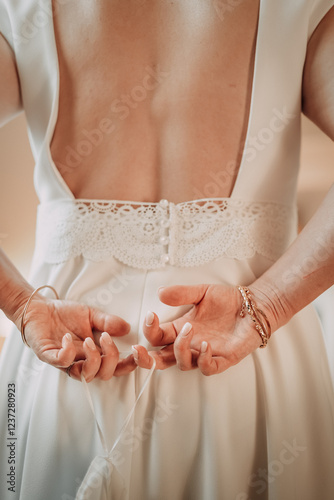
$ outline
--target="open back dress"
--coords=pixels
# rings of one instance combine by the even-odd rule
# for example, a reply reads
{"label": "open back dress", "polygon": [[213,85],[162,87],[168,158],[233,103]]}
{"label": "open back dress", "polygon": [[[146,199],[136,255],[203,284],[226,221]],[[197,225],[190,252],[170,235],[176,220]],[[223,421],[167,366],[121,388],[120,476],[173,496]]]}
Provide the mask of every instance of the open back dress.
{"label": "open back dress", "polygon": [[[175,367],[162,371],[135,370],[127,376],[89,383],[90,401],[85,386],[64,373],[39,361],[31,350],[24,346],[15,327],[7,339],[0,360],[0,499],[27,500],[115,499],[158,500],[334,500],[334,398],[321,330],[314,309],[309,305],[273,335],[266,350],[259,349],[226,372],[206,378],[197,370],[182,372]],[[308,40],[322,18],[334,4],[332,0],[261,0],[249,121],[245,146],[238,175],[230,198],[208,198],[176,204],[164,199],[154,204],[131,201],[75,199],[52,160],[50,146],[57,119],[59,92],[59,73],[51,0],[0,0],[0,29],[15,52],[35,164],[35,186],[40,201],[37,217],[36,247],[29,282],[36,287],[46,284],[54,286],[62,299],[76,300],[122,317],[131,324],[130,334],[114,340],[122,353],[129,353],[132,344],[148,345],[141,328],[147,310],[155,311],[162,322],[173,320],[191,306],[173,308],[159,302],[156,291],[160,285],[209,283],[250,284],[277,260],[297,235],[296,186],[299,163],[302,74]],[[16,428],[14,437],[8,434],[7,412],[8,384],[16,384]],[[15,437],[14,473],[16,491],[10,490],[9,446]],[[295,276],[289,272],[284,278],[288,287]],[[121,433],[122,426],[133,408],[133,413]],[[145,390],[135,405],[146,380]]]}

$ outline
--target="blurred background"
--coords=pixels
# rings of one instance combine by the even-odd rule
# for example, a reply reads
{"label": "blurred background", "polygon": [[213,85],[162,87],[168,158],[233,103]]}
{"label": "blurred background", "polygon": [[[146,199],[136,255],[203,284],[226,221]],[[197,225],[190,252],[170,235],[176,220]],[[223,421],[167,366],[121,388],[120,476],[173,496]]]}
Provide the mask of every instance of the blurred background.
{"label": "blurred background", "polygon": [[[26,129],[25,116],[22,114],[0,130],[0,245],[24,276],[27,277],[34,246],[35,218],[38,201],[34,191],[33,182],[33,173],[34,163],[29,144]],[[299,220],[301,229],[311,217],[334,182],[334,143],[307,119],[303,117],[302,128],[303,134],[301,160],[301,168],[298,191]],[[334,382],[334,286],[314,302],[323,325],[324,334],[332,375]],[[0,310],[0,348],[11,324]]]}

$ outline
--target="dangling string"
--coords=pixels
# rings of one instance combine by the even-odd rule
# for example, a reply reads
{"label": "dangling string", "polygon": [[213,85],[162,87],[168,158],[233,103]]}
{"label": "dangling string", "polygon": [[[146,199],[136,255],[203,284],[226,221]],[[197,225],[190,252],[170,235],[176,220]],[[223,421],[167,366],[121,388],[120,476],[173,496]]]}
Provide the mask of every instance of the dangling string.
{"label": "dangling string", "polygon": [[88,384],[85,379],[81,371],[81,380],[83,383],[87,399],[93,414],[101,443],[104,451],[105,455],[108,456],[108,449],[106,441],[98,421],[94,407],[94,406]]}
{"label": "dangling string", "polygon": [[99,437],[106,457],[111,458],[113,452],[123,435],[134,413],[136,407],[141,397],[148,385],[152,376],[156,366],[156,360],[152,357],[153,362],[148,374],[137,398],[125,420],[117,437],[109,453],[108,448],[103,432],[100,425],[98,421],[88,384],[85,379],[81,372],[81,379],[84,386],[87,399],[93,414]]}
{"label": "dangling string", "polygon": [[125,421],[115,442],[111,450],[110,449],[109,457],[111,458],[113,452],[117,445],[121,439],[132,417],[136,407],[141,397],[148,385],[155,369],[156,365],[156,360],[152,357],[153,362],[148,374],[137,398]]}

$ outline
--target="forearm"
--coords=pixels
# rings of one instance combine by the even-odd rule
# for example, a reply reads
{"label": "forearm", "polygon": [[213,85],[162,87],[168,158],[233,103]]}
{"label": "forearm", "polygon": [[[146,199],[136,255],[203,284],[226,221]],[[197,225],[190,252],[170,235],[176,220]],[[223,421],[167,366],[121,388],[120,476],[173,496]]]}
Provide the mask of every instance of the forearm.
{"label": "forearm", "polygon": [[294,242],[276,263],[251,285],[251,289],[256,299],[263,307],[265,311],[269,316],[274,331],[289,321],[291,317],[311,302],[334,283],[334,185],[333,185],[317,212],[305,227]]}
{"label": "forearm", "polygon": [[0,307],[9,319],[19,326],[20,312],[23,306],[26,302],[33,291],[33,289],[19,272],[1,249],[0,250]]}

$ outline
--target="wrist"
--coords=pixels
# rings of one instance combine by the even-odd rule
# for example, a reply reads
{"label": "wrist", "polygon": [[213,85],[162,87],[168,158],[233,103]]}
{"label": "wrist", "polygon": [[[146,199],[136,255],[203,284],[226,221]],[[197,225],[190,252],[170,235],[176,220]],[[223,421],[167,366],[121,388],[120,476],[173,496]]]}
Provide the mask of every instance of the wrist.
{"label": "wrist", "polygon": [[281,295],[276,287],[259,278],[248,287],[258,308],[262,310],[266,316],[270,324],[272,333],[288,322],[294,314],[289,304],[282,293]]}
{"label": "wrist", "polygon": [[0,290],[1,304],[1,308],[7,317],[19,328],[18,323],[25,304],[29,298],[33,291],[33,289],[26,281],[22,279],[22,282],[16,282],[10,281],[2,282]]}
{"label": "wrist", "polygon": [[42,285],[34,290],[30,295],[27,301],[21,306],[17,312],[19,317],[16,320],[16,324],[20,320],[20,327],[22,339],[25,344],[30,347],[26,339],[25,332],[25,328],[27,321],[27,317],[29,314],[29,308],[31,309],[32,302],[37,303],[42,301],[45,303],[48,299],[42,296],[42,298],[38,293],[39,291],[46,288],[51,289],[55,295],[57,300],[59,299],[58,293],[53,286],[49,285]]}
{"label": "wrist", "polygon": [[238,289],[243,299],[243,303],[241,309],[240,316],[243,317],[248,314],[252,321],[255,329],[261,338],[261,344],[259,347],[265,348],[271,336],[271,326],[267,317],[263,310],[259,308],[249,288],[244,286],[238,286]]}

